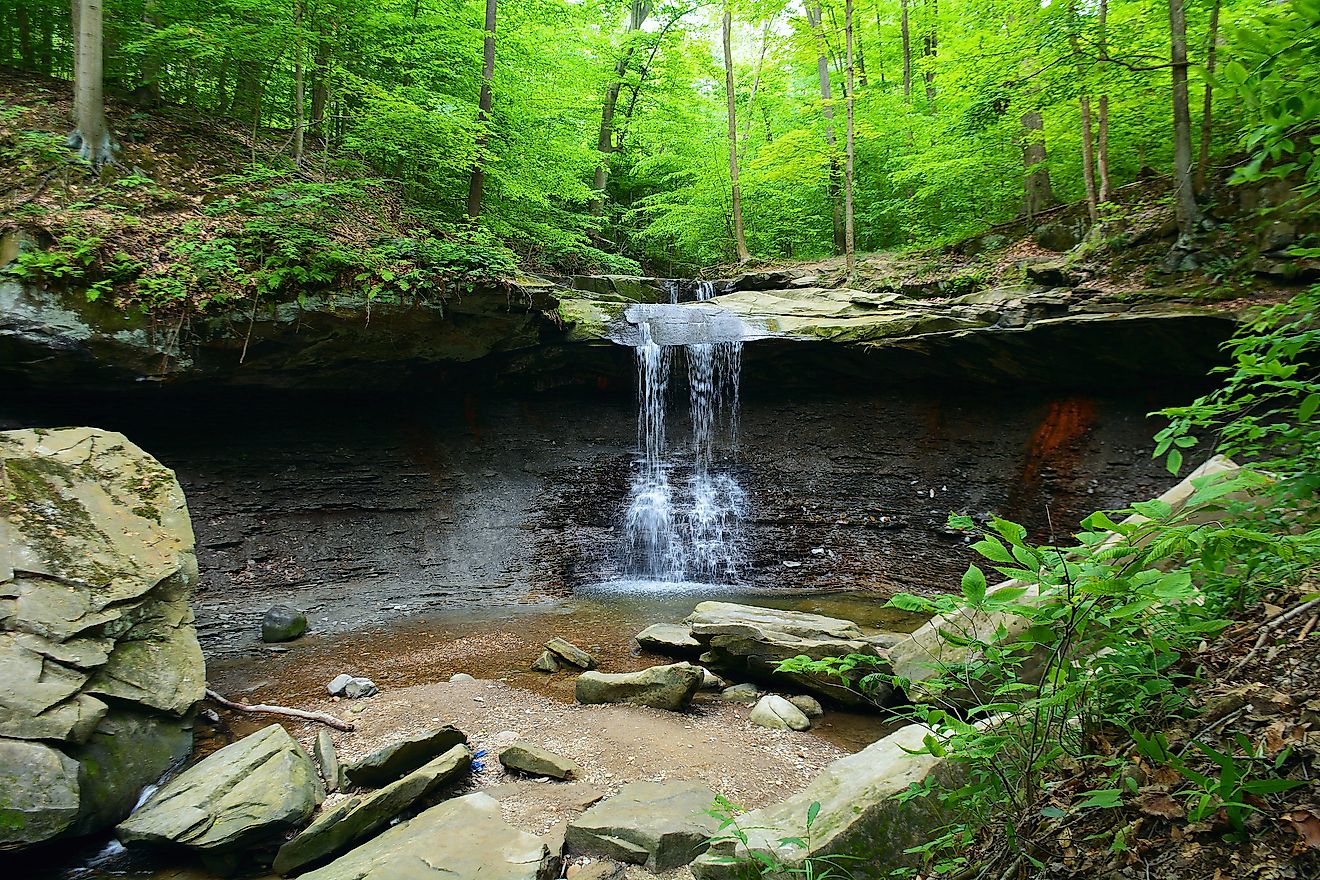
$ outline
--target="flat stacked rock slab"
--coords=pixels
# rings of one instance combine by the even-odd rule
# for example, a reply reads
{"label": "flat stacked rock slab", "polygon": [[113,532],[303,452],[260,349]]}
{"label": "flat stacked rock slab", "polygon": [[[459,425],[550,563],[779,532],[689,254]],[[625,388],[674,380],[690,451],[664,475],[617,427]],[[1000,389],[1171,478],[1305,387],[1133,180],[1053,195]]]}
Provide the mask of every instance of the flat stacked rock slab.
{"label": "flat stacked rock slab", "polygon": [[466,745],[468,741],[464,733],[449,725],[417,734],[382,748],[348,765],[344,771],[347,782],[353,786],[376,787],[388,784],[428,763],[458,745]]}
{"label": "flat stacked rock slab", "polygon": [[[739,816],[739,825],[748,835],[746,845],[737,840],[720,840],[690,866],[698,880],[755,880],[761,876],[756,855],[773,857],[791,872],[802,869],[808,858],[848,853],[847,874],[857,880],[878,880],[889,877],[894,869],[911,866],[917,857],[904,851],[925,842],[951,818],[943,812],[938,798],[928,797],[899,801],[892,796],[933,776],[944,785],[954,783],[954,769],[944,758],[914,753],[922,749],[929,728],[914,724],[903,728],[855,754],[831,763],[801,792],[774,804]],[[821,805],[812,827],[808,848],[804,833],[808,812],[815,802]],[[784,843],[795,838],[802,843]]]}
{"label": "flat stacked rock slab", "polygon": [[689,626],[676,624],[658,623],[647,627],[635,637],[640,646],[644,649],[669,656],[681,657],[695,656],[703,651],[703,645],[693,637]]}
{"label": "flat stacked rock slab", "polygon": [[498,802],[486,794],[476,793],[444,802],[388,830],[323,867],[303,875],[304,880],[522,880],[550,880],[558,874],[559,861],[540,838],[514,828],[502,821]]}
{"label": "flat stacked rock slab", "polygon": [[704,677],[702,668],[685,662],[656,667],[630,673],[613,673],[585,672],[576,679],[575,694],[578,702],[584,704],[627,703],[674,711],[685,711],[702,685]]}
{"label": "flat stacked rock slab", "polygon": [[634,782],[623,786],[618,794],[595,805],[568,825],[565,841],[570,852],[641,865],[657,873],[687,865],[704,852],[718,828],[718,821],[707,813],[715,802],[715,792],[699,782],[674,781],[670,782]]}
{"label": "flat stacked rock slab", "polygon": [[[861,695],[855,688],[846,686],[834,676],[779,672],[778,667],[782,661],[801,656],[819,659],[857,654],[883,659],[886,653],[880,645],[885,637],[869,636],[852,621],[815,614],[721,602],[701,602],[685,621],[693,637],[708,648],[702,658],[734,678],[748,678],[790,685],[844,705],[863,708],[885,703],[893,696],[893,689],[884,684],[867,696]],[[854,673],[856,679],[877,670],[860,666]]]}
{"label": "flat stacked rock slab", "polygon": [[191,750],[191,710],[204,695],[205,669],[189,603],[198,577],[193,533],[183,494],[173,473],[120,434],[89,428],[0,432],[0,465],[8,503],[0,504],[0,792],[0,850],[108,828],[128,814],[140,793]]}
{"label": "flat stacked rock slab", "polygon": [[296,873],[306,866],[325,861],[363,841],[446,784],[466,774],[471,765],[472,753],[466,745],[456,745],[446,753],[397,781],[365,797],[347,799],[321,815],[309,826],[281,847],[273,862],[274,871],[283,874]]}
{"label": "flat stacked rock slab", "polygon": [[167,783],[115,830],[119,840],[128,845],[182,846],[198,853],[207,863],[225,870],[239,857],[251,864],[251,850],[273,842],[280,836],[304,823],[324,798],[324,789],[313,761],[284,728],[275,723],[208,756]]}

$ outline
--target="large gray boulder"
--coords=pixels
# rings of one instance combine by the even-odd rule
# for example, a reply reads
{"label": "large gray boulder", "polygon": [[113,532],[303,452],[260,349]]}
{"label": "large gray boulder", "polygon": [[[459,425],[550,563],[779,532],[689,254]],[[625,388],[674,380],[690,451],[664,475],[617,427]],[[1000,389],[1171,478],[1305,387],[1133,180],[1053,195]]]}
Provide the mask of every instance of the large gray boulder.
{"label": "large gray boulder", "polygon": [[[760,863],[752,853],[775,858],[791,872],[802,868],[807,859],[836,855],[850,856],[844,867],[855,880],[877,880],[888,877],[894,869],[913,865],[915,857],[904,851],[929,840],[932,834],[949,821],[935,796],[898,801],[893,795],[932,776],[943,783],[952,783],[954,769],[945,759],[913,752],[922,748],[929,729],[916,724],[906,726],[862,751],[831,763],[801,792],[769,806],[739,816],[739,826],[749,836],[746,845],[732,838],[718,841],[690,866],[698,880],[760,880]],[[821,805],[808,837],[805,832],[808,810],[818,801]]]}
{"label": "large gray boulder", "polygon": [[17,847],[105,828],[127,815],[142,788],[155,781],[191,749],[191,710],[203,696],[206,675],[189,603],[197,578],[194,538],[183,494],[172,472],[120,435],[91,428],[0,432],[0,463],[6,500],[0,503],[0,782],[0,848]]}
{"label": "large gray boulder", "polygon": [[444,726],[413,735],[384,747],[349,764],[344,770],[348,783],[355,786],[378,787],[394,781],[440,756],[458,745],[466,745],[468,741],[465,734],[450,725]]}
{"label": "large gray boulder", "polygon": [[653,667],[633,673],[615,673],[585,672],[577,678],[575,686],[576,700],[582,704],[627,703],[681,712],[689,707],[693,698],[703,683],[703,669],[685,662]]}
{"label": "large gray boulder", "polygon": [[412,773],[364,798],[354,798],[341,802],[334,809],[320,815],[311,825],[280,847],[273,863],[274,870],[281,874],[297,873],[306,866],[326,860],[347,850],[355,844],[361,842],[447,783],[465,774],[471,766],[472,753],[466,745],[455,745],[452,749]]}
{"label": "large gray boulder", "polygon": [[273,724],[210,755],[168,782],[129,818],[117,826],[116,837],[127,845],[181,846],[195,851],[213,865],[227,866],[239,853],[250,860],[250,849],[269,843],[305,822],[325,796],[315,765],[299,744],[279,724]]}
{"label": "large gray boulder", "polygon": [[327,865],[302,876],[306,880],[549,880],[557,875],[559,861],[540,838],[514,828],[503,822],[498,802],[485,793],[476,793],[444,802],[388,830]]}
{"label": "large gray boulder", "polygon": [[883,659],[886,653],[874,636],[868,636],[852,621],[815,614],[723,602],[701,602],[686,621],[693,636],[708,648],[703,658],[733,678],[747,678],[794,686],[850,707],[871,707],[889,701],[894,691],[887,685],[882,685],[863,696],[854,685],[867,673],[884,669],[860,667],[850,673],[847,684],[836,675],[778,672],[779,663],[800,656],[820,659],[858,654]]}
{"label": "large gray boulder", "polygon": [[659,873],[688,864],[705,850],[720,823],[708,813],[715,801],[715,793],[702,783],[685,781],[635,782],[623,786],[618,794],[599,803],[568,824],[565,840],[569,852],[613,859],[627,863],[644,865],[650,871]]}

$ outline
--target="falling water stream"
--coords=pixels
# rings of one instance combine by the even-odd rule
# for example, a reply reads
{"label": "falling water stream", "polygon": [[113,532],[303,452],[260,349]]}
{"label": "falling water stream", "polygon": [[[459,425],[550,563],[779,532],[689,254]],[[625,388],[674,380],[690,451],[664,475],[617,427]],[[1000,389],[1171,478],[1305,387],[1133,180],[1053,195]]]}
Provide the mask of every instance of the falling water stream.
{"label": "falling water stream", "polygon": [[[625,515],[625,569],[631,577],[652,581],[677,582],[737,583],[739,570],[738,527],[747,510],[747,497],[728,463],[736,451],[742,340],[738,335],[712,342],[710,334],[694,334],[702,340],[665,345],[656,341],[652,322],[664,322],[675,316],[672,309],[659,309],[638,313],[635,349],[638,372],[638,452]],[[680,358],[686,367],[690,432],[686,442],[669,443],[667,416],[670,380],[674,365]],[[697,288],[697,300],[706,302],[714,296],[713,286],[703,281]],[[665,332],[666,341],[672,341],[673,332]]]}

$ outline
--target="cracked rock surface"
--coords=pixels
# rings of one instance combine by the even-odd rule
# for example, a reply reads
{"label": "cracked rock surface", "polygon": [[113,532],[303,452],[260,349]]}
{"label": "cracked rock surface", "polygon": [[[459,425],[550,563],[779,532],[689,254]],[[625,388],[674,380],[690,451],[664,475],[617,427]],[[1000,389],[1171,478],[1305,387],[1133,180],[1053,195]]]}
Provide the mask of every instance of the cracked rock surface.
{"label": "cracked rock surface", "polygon": [[189,603],[197,578],[193,532],[183,493],[173,473],[121,435],[92,428],[0,431],[0,629],[0,846],[21,847],[64,835],[87,833],[114,823],[128,812],[143,787],[153,782],[191,749],[191,709],[203,696],[206,675]]}

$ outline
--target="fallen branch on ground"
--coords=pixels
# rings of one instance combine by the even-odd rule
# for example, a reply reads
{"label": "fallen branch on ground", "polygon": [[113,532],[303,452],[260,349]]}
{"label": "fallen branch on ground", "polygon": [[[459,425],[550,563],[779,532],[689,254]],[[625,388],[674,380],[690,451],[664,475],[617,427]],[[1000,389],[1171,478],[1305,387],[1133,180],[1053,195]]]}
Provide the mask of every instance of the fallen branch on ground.
{"label": "fallen branch on ground", "polygon": [[318,722],[342,731],[354,731],[354,725],[328,713],[306,711],[292,708],[269,705],[250,705],[230,700],[208,688],[204,691],[207,698],[226,708],[243,713],[280,715]]}

